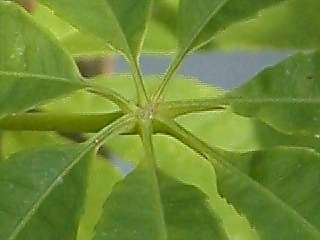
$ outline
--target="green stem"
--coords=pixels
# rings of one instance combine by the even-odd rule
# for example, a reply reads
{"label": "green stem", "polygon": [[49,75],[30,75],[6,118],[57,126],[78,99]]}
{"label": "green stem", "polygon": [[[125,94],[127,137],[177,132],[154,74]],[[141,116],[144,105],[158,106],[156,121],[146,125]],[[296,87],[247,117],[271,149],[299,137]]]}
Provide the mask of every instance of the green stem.
{"label": "green stem", "polygon": [[152,138],[153,130],[152,122],[149,120],[140,120],[139,124],[140,134],[141,140],[144,147],[144,149],[146,157],[146,161],[148,161],[152,163],[154,170],[156,166],[156,165],[153,148]]}
{"label": "green stem", "polygon": [[134,79],[137,92],[138,101],[138,105],[141,106],[145,105],[146,103],[150,102],[143,80],[141,70],[137,60],[135,59],[131,60],[129,60],[133,76]]}
{"label": "green stem", "polygon": [[222,161],[226,159],[230,153],[217,147],[210,146],[206,143],[181,126],[173,120],[164,118],[158,117],[155,121],[158,131],[169,135],[174,137],[204,157],[213,161],[218,160]]}
{"label": "green stem", "polygon": [[83,114],[69,113],[64,114],[48,113],[26,113],[10,115],[4,118],[0,119],[0,128],[6,130],[17,130],[48,131],[71,132],[96,132],[114,121],[122,116],[124,114],[121,112],[114,112],[112,113]]}
{"label": "green stem", "polygon": [[152,98],[152,101],[156,103],[160,102],[166,88],[170,80],[174,75],[177,71],[181,63],[187,52],[184,52],[186,53],[176,55],[176,56],[171,64],[164,77],[163,80],[155,93]]}
{"label": "green stem", "polygon": [[217,98],[215,99],[200,99],[188,100],[174,101],[170,101],[162,103],[158,106],[158,112],[162,113],[166,116],[173,118],[183,115],[195,112],[211,111],[222,110],[226,109],[226,101]]}
{"label": "green stem", "polygon": [[91,144],[93,144],[99,147],[101,146],[107,137],[111,137],[115,135],[118,135],[122,133],[130,131],[135,125],[135,121],[133,117],[129,114],[130,115],[125,115],[113,122],[112,123],[101,130],[93,137],[88,140],[85,144],[93,145]]}
{"label": "green stem", "polygon": [[111,89],[96,85],[96,84],[86,82],[87,90],[87,91],[93,93],[109,100],[119,106],[119,107],[123,112],[128,113],[135,109],[135,106],[128,100],[120,94],[115,91]]}

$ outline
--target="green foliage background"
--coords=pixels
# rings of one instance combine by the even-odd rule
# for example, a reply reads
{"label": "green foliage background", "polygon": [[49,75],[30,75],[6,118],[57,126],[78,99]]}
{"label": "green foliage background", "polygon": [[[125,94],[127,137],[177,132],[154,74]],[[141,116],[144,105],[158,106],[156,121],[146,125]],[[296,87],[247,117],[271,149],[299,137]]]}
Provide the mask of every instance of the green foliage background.
{"label": "green foliage background", "polygon": [[[32,16],[12,1],[0,1],[0,113],[1,143],[0,184],[0,240],[60,239],[98,240],[107,239],[166,239],[170,240],[207,239],[285,239],[320,239],[319,189],[320,179],[319,133],[320,127],[319,92],[320,86],[318,45],[320,40],[318,15],[320,4],[317,0],[228,1],[224,0],[104,0],[84,1],[41,0]],[[176,71],[186,55],[198,51],[244,49],[257,50],[270,48],[302,51],[277,64],[264,70],[242,86],[229,92],[201,83],[201,79],[176,75]],[[123,54],[131,65],[132,74],[103,76],[87,79],[81,77],[74,60],[83,57],[113,56]],[[139,67],[140,53],[170,54],[173,60],[164,76],[142,76]],[[116,157],[129,162],[135,169],[127,177],[110,161]],[[76,144],[64,136],[71,130],[81,133],[84,142]],[[95,151],[101,146],[107,150],[108,154]]]}

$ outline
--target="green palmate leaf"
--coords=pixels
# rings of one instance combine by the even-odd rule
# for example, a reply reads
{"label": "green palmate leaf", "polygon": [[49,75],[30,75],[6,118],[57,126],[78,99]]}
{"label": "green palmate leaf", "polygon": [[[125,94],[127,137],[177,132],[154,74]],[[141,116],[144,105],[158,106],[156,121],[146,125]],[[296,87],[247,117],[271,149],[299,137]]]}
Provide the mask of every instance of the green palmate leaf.
{"label": "green palmate leaf", "polygon": [[[101,213],[103,203],[110,192],[113,185],[122,178],[120,171],[109,163],[108,160],[97,157],[92,160],[88,169],[87,178],[84,171],[81,173],[88,179],[83,213],[80,219],[77,237],[78,240],[83,240],[92,239],[95,226]],[[2,156],[6,158],[14,153],[24,150],[31,149],[41,146],[46,146],[56,144],[65,144],[70,142],[70,141],[54,133],[32,132],[15,132],[5,131],[1,137],[3,140],[1,144]],[[81,199],[77,196],[79,200]]]}
{"label": "green palmate leaf", "polygon": [[16,5],[12,3],[2,1],[0,4],[0,84],[0,118],[7,114],[23,111],[50,99],[66,94],[72,91],[83,87],[77,70],[72,59],[61,48],[58,43],[52,36],[37,25],[33,21],[27,14]]}
{"label": "green palmate leaf", "polygon": [[[223,199],[222,199],[218,193],[216,183],[216,176],[213,167],[199,156],[183,145],[174,139],[167,136],[157,136],[155,139],[155,154],[158,160],[160,169],[168,174],[177,178],[185,183],[193,185],[198,187],[208,195],[211,208],[220,216],[224,227],[230,238],[230,239],[249,240],[258,239],[256,233],[252,230],[250,225],[245,218],[241,216]],[[176,159],[173,162],[172,159]]]}
{"label": "green palmate leaf", "polygon": [[166,87],[166,86],[188,52],[210,41],[216,33],[222,30],[235,22],[243,20],[252,17],[261,10],[283,1],[285,0],[247,1],[212,0],[181,0],[179,5],[178,22],[177,26],[178,32],[178,49],[177,54],[164,77],[163,81],[154,95],[153,97],[157,102],[161,97]]}
{"label": "green palmate leaf", "polygon": [[254,48],[258,49],[269,48],[282,48],[287,49],[291,48],[302,49],[311,49],[318,48],[320,43],[319,20],[318,10],[320,6],[320,2],[316,0],[307,0],[303,1],[297,0],[290,0],[292,1],[287,1],[280,5],[266,10],[253,21],[239,23],[234,25],[217,35],[213,42],[212,47],[228,49],[233,48]]}
{"label": "green palmate leaf", "polygon": [[[319,239],[320,235],[319,231],[288,204],[285,199],[281,199],[277,194],[226,161],[230,159],[237,157],[237,154],[230,154],[211,147],[194,136],[189,132],[175,124],[166,122],[169,131],[183,142],[197,151],[207,158],[215,167],[217,178],[218,190],[237,210],[246,217],[257,231],[262,240],[277,239],[289,240],[290,239],[305,239],[312,240]],[[317,182],[318,174],[310,178]],[[290,187],[287,185],[283,185],[283,190]],[[257,167],[259,167],[258,163],[254,161]],[[260,175],[255,175],[258,180]],[[284,164],[282,169],[287,168]],[[267,180],[273,181],[274,180],[265,178]],[[312,187],[317,188],[313,183]],[[312,166],[317,168],[317,164]],[[274,181],[279,181],[279,179],[275,179]],[[273,168],[271,171],[276,172]],[[295,186],[290,185],[293,189]]]}
{"label": "green palmate leaf", "polygon": [[[174,139],[166,136],[156,136],[154,140],[155,144],[155,155],[158,160],[159,168],[168,175],[178,179],[186,184],[196,186],[208,195],[208,200],[211,207],[221,217],[224,227],[231,239],[247,240],[256,239],[254,231],[252,231],[249,224],[244,217],[242,217],[220,197],[217,191],[215,173],[213,168],[199,156],[183,145]],[[119,156],[127,160],[138,162],[143,156],[143,149],[138,137],[130,136],[122,136],[124,137],[114,138],[113,142],[108,144],[108,147],[114,151]]]}
{"label": "green palmate leaf", "polygon": [[105,159],[98,158],[93,161],[91,166],[89,170],[88,179],[87,198],[86,196],[85,208],[79,224],[79,228],[77,240],[84,240],[93,239],[94,235],[94,229],[100,217],[103,208],[103,204],[108,196],[111,192],[114,184],[122,179],[122,175],[118,169],[114,167]]}
{"label": "green palmate leaf", "polygon": [[[1,195],[0,206],[0,224],[1,228],[0,237],[5,240],[24,239],[73,239],[76,235],[81,208],[85,192],[86,169],[90,159],[90,152],[87,146],[58,146],[23,152],[13,155],[7,160],[0,164],[0,191]],[[63,218],[59,213],[64,212]]]}
{"label": "green palmate leaf", "polygon": [[[320,222],[318,206],[320,202],[319,194],[320,166],[320,159],[319,154],[307,149],[297,148],[278,148],[267,151],[261,151],[245,154],[237,158],[232,158],[231,163],[252,179],[257,184],[256,187],[250,187],[236,175],[230,175],[226,169],[219,168],[218,173],[218,185],[221,192],[239,211],[246,215],[249,220],[256,228],[262,239],[319,239],[320,235]],[[253,188],[259,189],[260,194]]]}
{"label": "green palmate leaf", "polygon": [[129,61],[135,81],[139,104],[146,102],[148,98],[145,91],[139,66],[138,59],[142,45],[147,23],[151,9],[152,0],[114,0],[80,1],[74,0],[66,2],[61,0],[41,0],[41,2],[56,12],[57,15],[62,17],[83,32],[88,32],[97,36],[107,42],[113,47],[126,55]]}
{"label": "green palmate leaf", "polygon": [[228,239],[220,225],[221,224],[211,212],[206,202],[206,196],[195,188],[178,182],[158,171],[156,173],[146,161],[141,163],[132,173],[128,175],[124,181],[116,185],[108,200],[106,201],[104,211],[100,222],[97,227],[96,240],[109,239],[115,239],[119,240],[126,239],[210,239]]}
{"label": "green palmate leaf", "polygon": [[[130,117],[125,117],[108,126],[87,142],[82,144],[70,146],[63,146],[59,145],[31,150],[15,154],[9,157],[9,159],[0,164],[0,192],[2,197],[0,201],[0,237],[5,240],[24,239],[74,239],[77,234],[79,219],[85,193],[88,166],[93,152],[97,144],[101,144],[101,141],[108,136],[119,133],[124,128],[130,127],[129,123]],[[64,216],[60,217],[63,211]]]}
{"label": "green palmate leaf", "polygon": [[[118,107],[102,98],[86,91],[79,91],[63,99],[58,99],[48,104],[46,108],[53,111],[61,112],[80,112],[103,113],[118,110]],[[222,93],[219,89],[203,84],[198,80],[193,78],[182,76],[177,76],[168,90],[168,100],[179,100],[188,97],[200,96],[201,97],[214,97],[221,93]],[[130,100],[134,100],[136,94],[131,90],[134,88],[134,84],[132,80],[132,77],[126,74],[115,74],[110,76],[101,75],[92,80],[97,85],[102,86],[107,86],[111,89],[120,93]],[[160,76],[154,75],[156,76],[145,76],[146,81],[145,82],[148,93],[150,93],[154,91],[159,83]],[[64,108],[60,107],[63,102]],[[184,91],[178,91],[182,89]]]}
{"label": "green palmate leaf", "polygon": [[47,5],[50,9],[54,10],[56,14],[69,22],[77,28],[84,32],[89,32],[110,43],[115,48],[123,52],[130,58],[136,58],[139,53],[145,29],[146,23],[148,18],[151,1],[149,0],[143,0],[135,1],[123,0],[117,1],[113,0],[81,1],[66,1],[40,0],[43,4]]}
{"label": "green palmate leaf", "polygon": [[278,129],[286,132],[293,133],[309,134],[313,135],[320,132],[320,112],[319,108],[320,104],[320,70],[319,72],[320,55],[319,51],[312,53],[300,53],[293,56],[275,66],[265,70],[243,86],[227,94],[226,98],[232,105],[233,110],[238,113],[247,116],[256,117]]}

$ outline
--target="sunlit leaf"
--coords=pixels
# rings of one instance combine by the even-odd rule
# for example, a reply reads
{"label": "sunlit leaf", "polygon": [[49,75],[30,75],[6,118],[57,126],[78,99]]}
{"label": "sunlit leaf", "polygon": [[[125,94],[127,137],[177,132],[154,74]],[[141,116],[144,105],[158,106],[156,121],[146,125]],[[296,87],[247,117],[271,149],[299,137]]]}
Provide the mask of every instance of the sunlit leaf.
{"label": "sunlit leaf", "polygon": [[108,160],[100,158],[96,158],[96,159],[92,161],[92,165],[89,169],[88,180],[88,186],[86,194],[85,209],[80,221],[78,235],[77,240],[85,240],[92,239],[94,235],[95,229],[94,229],[100,217],[103,208],[103,204],[108,196],[111,192],[114,184],[122,179],[122,175],[118,169],[112,166]]}
{"label": "sunlit leaf", "polygon": [[68,2],[60,0],[41,0],[40,2],[46,5],[56,13],[57,15],[66,20],[83,32],[88,32],[98,37],[111,44],[115,48],[123,52],[130,60],[134,60],[138,56],[142,43],[150,8],[151,0],[122,0],[118,1],[114,0],[77,1],[73,0]]}

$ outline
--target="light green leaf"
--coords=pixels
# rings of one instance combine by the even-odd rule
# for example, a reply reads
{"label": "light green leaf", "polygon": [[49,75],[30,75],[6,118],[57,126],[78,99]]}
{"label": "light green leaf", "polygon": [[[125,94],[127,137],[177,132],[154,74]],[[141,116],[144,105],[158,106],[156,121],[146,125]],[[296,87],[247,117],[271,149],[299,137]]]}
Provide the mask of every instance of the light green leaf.
{"label": "light green leaf", "polygon": [[[77,146],[57,146],[22,152],[13,155],[7,160],[0,164],[0,192],[1,196],[0,203],[0,238],[4,240],[27,239],[40,239],[70,239],[75,238],[78,226],[81,208],[85,192],[86,169],[90,159],[90,148],[84,145]],[[61,212],[64,213],[62,218]]]}
{"label": "light green leaf", "polygon": [[88,32],[110,43],[113,47],[127,55],[130,60],[136,59],[139,53],[145,32],[151,1],[149,0],[111,0],[79,1],[73,0],[68,2],[61,0],[40,0],[40,2],[46,5],[56,13],[59,16],[64,19],[84,33]]}
{"label": "light green leaf", "polygon": [[290,133],[296,133],[314,135],[320,133],[320,89],[320,73],[319,69],[320,59],[320,52],[314,52],[312,53],[300,53],[293,56],[273,67],[267,68],[246,84],[231,92],[225,96],[226,100],[230,102],[234,111],[245,116],[256,117],[279,130]]}
{"label": "light green leaf", "polygon": [[[84,33],[73,27],[54,14],[55,13],[45,6],[39,4],[32,15],[36,22],[51,30],[54,34],[73,56],[96,56],[108,54],[117,54],[105,42],[105,40],[87,32]],[[142,50],[146,53],[173,52],[176,47],[176,39],[173,32],[164,24],[157,19],[158,15],[151,18],[149,25],[149,30],[145,35],[145,42]],[[156,1],[153,8],[153,12],[158,12],[162,15],[165,10],[164,8],[160,13],[159,10],[158,1]]]}
{"label": "light green leaf", "polygon": [[51,145],[71,144],[71,141],[64,138],[55,133],[51,132],[47,132],[25,131],[2,131],[1,140],[2,138],[1,147],[1,153],[4,159],[8,158],[13,154],[18,152],[32,149],[42,147],[47,147]]}
{"label": "light green leaf", "polygon": [[257,230],[262,239],[281,239],[285,240],[302,239],[314,240],[320,238],[320,222],[318,206],[320,202],[319,193],[319,181],[320,159],[319,154],[307,149],[297,148],[277,148],[272,150],[254,152],[230,159],[231,163],[242,171],[246,175],[237,174],[224,167],[217,167],[218,179],[218,187],[223,196],[240,212],[246,216],[251,223]]}
{"label": "light green leaf", "polygon": [[115,239],[119,240],[126,239],[199,239],[228,239],[225,234],[218,219],[212,213],[206,202],[206,196],[194,187],[182,184],[158,171],[155,173],[147,161],[143,161],[132,173],[127,176],[125,180],[116,185],[108,200],[106,201],[104,211],[100,222],[97,227],[97,233],[94,240],[111,239]]}
{"label": "light green leaf", "polygon": [[178,21],[178,32],[179,52],[187,52],[192,49],[210,41],[216,33],[224,29],[234,23],[254,16],[261,10],[284,1],[282,0],[274,0],[256,1],[252,0],[242,1],[218,0],[181,0],[180,3]]}
{"label": "light green leaf", "polygon": [[103,40],[91,34],[81,32],[54,14],[54,12],[45,6],[40,4],[39,3],[32,15],[35,21],[44,27],[48,28],[56,37],[61,43],[73,56],[88,55],[101,55],[110,54],[114,53]]}
{"label": "light green leaf", "polygon": [[222,32],[218,34],[211,45],[215,48],[232,49],[237,49],[242,48],[246,49],[250,48],[259,49],[268,48],[297,49],[310,49],[319,48],[320,42],[320,35],[318,29],[320,28],[318,10],[320,6],[320,2],[317,0],[291,0],[261,12],[254,21],[250,21],[238,23]]}
{"label": "light green leaf", "polygon": [[73,33],[78,32],[78,30],[72,26],[55,15],[50,9],[43,5],[38,3],[37,6],[32,13],[32,16],[36,22],[44,27],[48,28],[55,36],[56,38],[60,40],[64,38]]}
{"label": "light green leaf", "polygon": [[255,118],[248,118],[232,113],[231,109],[229,109],[222,111],[210,112],[194,113],[177,118],[177,121],[188,129],[194,134],[211,145],[216,146],[228,151],[245,152],[266,149],[277,146],[297,146],[314,148],[314,149],[319,150],[319,141],[316,137],[294,134],[286,134],[276,130],[268,125]]}
{"label": "light green leaf", "polygon": [[51,99],[66,94],[83,87],[77,69],[72,60],[59,45],[57,41],[48,33],[34,22],[31,17],[15,4],[3,0],[0,4],[0,53],[0,117],[10,113],[20,112],[33,107]]}
{"label": "light green leaf", "polygon": [[108,160],[99,157],[92,161],[92,164],[89,170],[88,179],[88,186],[86,195],[85,208],[79,224],[79,228],[77,240],[84,240],[93,239],[94,235],[94,229],[100,217],[103,208],[103,204],[110,193],[111,193],[113,185],[122,179],[122,175],[118,169],[112,166]]}

